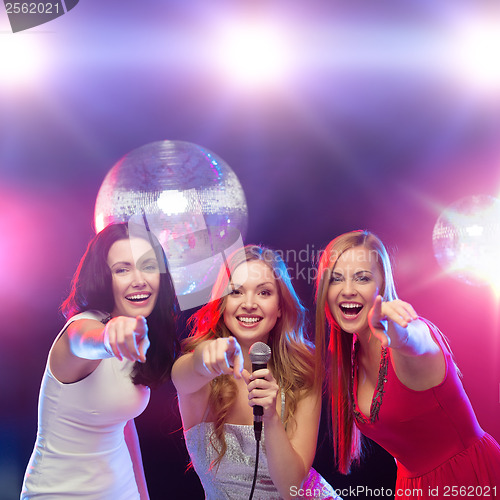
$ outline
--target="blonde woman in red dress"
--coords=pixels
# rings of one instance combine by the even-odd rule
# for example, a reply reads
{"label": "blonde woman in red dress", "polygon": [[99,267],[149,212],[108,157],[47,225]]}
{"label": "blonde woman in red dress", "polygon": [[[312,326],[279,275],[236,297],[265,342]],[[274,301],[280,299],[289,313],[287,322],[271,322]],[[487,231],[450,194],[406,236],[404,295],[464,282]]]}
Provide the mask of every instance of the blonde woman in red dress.
{"label": "blonde woman in red dress", "polygon": [[[319,382],[328,377],[334,447],[339,470],[348,474],[352,463],[361,459],[361,434],[371,438],[396,458],[397,467],[396,499],[431,499],[457,496],[479,498],[500,496],[500,448],[497,442],[480,427],[462,384],[448,344],[441,332],[432,323],[418,316],[412,305],[397,298],[389,257],[383,243],[372,233],[365,231],[353,231],[337,237],[329,243],[320,259],[316,293],[316,350]],[[326,370],[322,362],[327,351]]]}

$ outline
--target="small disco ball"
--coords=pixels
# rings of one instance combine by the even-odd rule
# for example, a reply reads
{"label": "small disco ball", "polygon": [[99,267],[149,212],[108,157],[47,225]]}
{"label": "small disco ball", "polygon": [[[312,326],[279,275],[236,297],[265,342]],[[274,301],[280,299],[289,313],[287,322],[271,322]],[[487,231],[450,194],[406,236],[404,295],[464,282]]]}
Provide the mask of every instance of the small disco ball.
{"label": "small disco ball", "polygon": [[243,246],[243,239],[247,229],[248,213],[245,196],[239,180],[227,163],[214,153],[198,145],[182,141],[157,141],[133,150],[116,163],[107,174],[101,186],[96,200],[94,220],[96,231],[100,231],[110,223],[127,222],[145,226],[155,234],[165,250],[181,310],[195,307],[208,301],[215,278],[227,255]]}
{"label": "small disco ball", "polygon": [[494,197],[485,195],[478,195],[463,198],[446,208],[437,220],[433,232],[433,246],[436,259],[445,272],[454,278],[471,285],[478,286],[488,285],[500,278],[500,200]]}

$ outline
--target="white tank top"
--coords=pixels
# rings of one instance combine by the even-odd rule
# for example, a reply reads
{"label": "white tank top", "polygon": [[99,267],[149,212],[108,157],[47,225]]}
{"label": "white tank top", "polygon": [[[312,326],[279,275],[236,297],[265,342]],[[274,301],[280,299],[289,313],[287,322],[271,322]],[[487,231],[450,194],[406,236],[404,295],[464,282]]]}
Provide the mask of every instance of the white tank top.
{"label": "white tank top", "polygon": [[[139,496],[131,459],[124,437],[125,424],[143,412],[149,401],[150,391],[148,387],[133,384],[130,376],[134,363],[128,360],[120,361],[115,358],[103,359],[95,370],[89,376],[75,383],[65,384],[58,381],[51,372],[47,361],[40,390],[38,412],[38,430],[35,446],[25,474],[21,496],[21,500],[77,497],[86,500],[138,500]],[[56,339],[60,336],[71,322],[80,319],[94,319],[104,322],[108,315],[97,311],[88,311],[71,317]]]}

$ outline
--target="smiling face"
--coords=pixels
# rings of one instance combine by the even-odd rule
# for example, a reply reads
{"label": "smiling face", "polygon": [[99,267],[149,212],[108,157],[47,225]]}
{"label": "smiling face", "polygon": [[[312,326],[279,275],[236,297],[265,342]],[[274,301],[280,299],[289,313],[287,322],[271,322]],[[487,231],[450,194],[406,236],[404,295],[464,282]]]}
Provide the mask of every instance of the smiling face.
{"label": "smiling face", "polygon": [[152,312],[157,300],[160,283],[160,276],[158,264],[153,248],[147,241],[141,238],[120,239],[111,245],[108,255],[107,263],[111,271],[114,302],[113,317],[120,316],[128,316],[133,317],[140,315],[147,317]]}
{"label": "smiling face", "polygon": [[247,347],[258,341],[267,342],[270,333],[281,314],[278,287],[271,268],[262,261],[258,260],[251,260],[237,267],[232,276],[233,291],[227,296],[223,316],[225,325],[241,344]]}
{"label": "smiling face", "polygon": [[358,246],[345,251],[338,259],[332,271],[327,297],[328,304],[333,317],[340,327],[346,332],[362,334],[368,330],[368,314],[383,283],[382,274],[378,261],[379,257],[378,253],[363,246]]}

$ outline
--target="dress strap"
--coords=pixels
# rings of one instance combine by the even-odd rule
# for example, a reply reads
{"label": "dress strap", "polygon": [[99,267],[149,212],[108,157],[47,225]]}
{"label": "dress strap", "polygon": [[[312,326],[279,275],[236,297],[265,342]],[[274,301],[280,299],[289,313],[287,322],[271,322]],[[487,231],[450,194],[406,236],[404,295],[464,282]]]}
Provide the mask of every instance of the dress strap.
{"label": "dress strap", "polygon": [[210,405],[207,399],[207,405],[201,421],[202,422],[206,422],[206,420],[208,416],[210,408]]}

